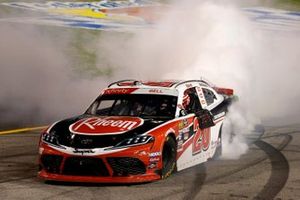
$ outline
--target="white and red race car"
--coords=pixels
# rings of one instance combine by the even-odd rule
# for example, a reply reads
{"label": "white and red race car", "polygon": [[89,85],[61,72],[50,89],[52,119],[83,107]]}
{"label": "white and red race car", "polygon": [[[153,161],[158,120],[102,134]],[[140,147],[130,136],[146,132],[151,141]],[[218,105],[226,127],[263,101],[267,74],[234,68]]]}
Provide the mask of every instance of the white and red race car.
{"label": "white and red race car", "polygon": [[207,161],[208,159],[219,156],[222,151],[221,141],[222,137],[222,124],[229,106],[233,98],[233,89],[215,87],[203,80],[151,82],[145,82],[133,80],[125,80],[110,84],[91,105],[86,112],[82,115],[60,121],[53,124],[42,133],[39,148],[39,169],[38,176],[46,180],[88,182],[105,182],[122,183],[147,182],[165,178],[173,173]]}

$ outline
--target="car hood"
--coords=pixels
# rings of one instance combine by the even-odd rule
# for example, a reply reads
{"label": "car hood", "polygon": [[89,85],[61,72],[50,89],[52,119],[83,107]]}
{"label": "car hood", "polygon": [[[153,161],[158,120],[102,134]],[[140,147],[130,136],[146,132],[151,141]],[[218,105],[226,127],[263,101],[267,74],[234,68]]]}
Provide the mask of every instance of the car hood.
{"label": "car hood", "polygon": [[[79,116],[63,120],[56,123],[49,131],[50,132],[56,135],[59,142],[59,144],[67,146],[79,148],[83,148],[113,146],[127,138],[135,137],[148,131],[167,121],[160,121],[149,119],[143,119],[138,117],[112,116],[96,116],[88,115],[84,114]],[[81,142],[83,140],[92,140],[93,142],[86,145],[82,145]]]}
{"label": "car hood", "polygon": [[100,117],[93,116],[95,117],[86,117],[78,120],[70,125],[69,128],[70,132],[75,133],[73,134],[92,135],[115,135],[122,134],[129,131],[134,129],[143,125],[144,121],[143,119],[138,117],[116,116],[107,116],[109,117],[102,116],[98,116]]}

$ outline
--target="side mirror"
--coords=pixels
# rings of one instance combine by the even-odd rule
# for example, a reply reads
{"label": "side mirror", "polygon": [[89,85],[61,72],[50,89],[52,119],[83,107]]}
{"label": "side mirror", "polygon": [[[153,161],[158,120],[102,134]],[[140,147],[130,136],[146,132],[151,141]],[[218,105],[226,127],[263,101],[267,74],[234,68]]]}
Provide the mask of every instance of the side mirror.
{"label": "side mirror", "polygon": [[196,114],[197,117],[199,122],[199,127],[202,129],[208,128],[215,125],[214,121],[213,120],[213,116],[209,110],[205,109],[204,110],[198,111]]}

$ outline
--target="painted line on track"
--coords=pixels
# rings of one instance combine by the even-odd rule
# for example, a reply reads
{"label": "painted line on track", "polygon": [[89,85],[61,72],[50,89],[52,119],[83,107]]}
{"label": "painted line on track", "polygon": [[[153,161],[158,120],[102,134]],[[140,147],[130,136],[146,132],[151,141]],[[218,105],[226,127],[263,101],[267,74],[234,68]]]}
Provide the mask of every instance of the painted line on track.
{"label": "painted line on track", "polygon": [[47,128],[47,126],[41,126],[37,127],[23,128],[17,129],[2,131],[0,131],[0,135],[13,134],[18,133],[22,133],[26,132],[33,131],[41,130]]}

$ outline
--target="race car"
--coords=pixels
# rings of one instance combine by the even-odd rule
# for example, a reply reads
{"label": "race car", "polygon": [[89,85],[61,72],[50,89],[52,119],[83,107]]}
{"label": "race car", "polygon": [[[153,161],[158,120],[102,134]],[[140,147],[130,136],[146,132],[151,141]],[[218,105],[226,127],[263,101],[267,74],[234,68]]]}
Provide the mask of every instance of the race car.
{"label": "race car", "polygon": [[166,178],[176,171],[180,171],[221,155],[222,151],[222,124],[229,107],[233,99],[234,93],[232,89],[216,87],[204,80],[174,81],[148,81],[124,80],[112,83],[105,89],[101,93],[83,115],[56,122],[42,132],[39,145],[39,169],[38,176],[45,180],[72,182],[130,183],[149,182]]}

